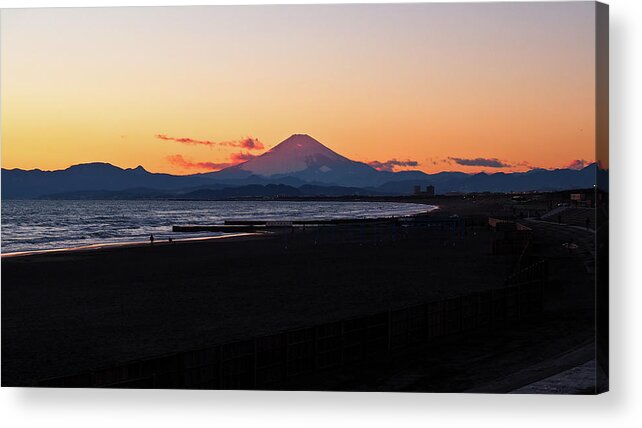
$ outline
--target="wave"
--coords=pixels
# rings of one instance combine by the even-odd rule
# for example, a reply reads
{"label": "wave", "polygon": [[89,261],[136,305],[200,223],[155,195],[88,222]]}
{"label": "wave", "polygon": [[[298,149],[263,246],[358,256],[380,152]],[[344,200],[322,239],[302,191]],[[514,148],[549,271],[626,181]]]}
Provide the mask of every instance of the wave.
{"label": "wave", "polygon": [[372,218],[410,215],[428,211],[432,207],[420,204],[385,202],[331,202],[247,201],[66,201],[8,200],[2,202],[2,218],[1,249],[3,253],[12,252],[68,248],[92,244],[147,241],[152,233],[156,239],[181,239],[221,235],[217,233],[175,233],[171,231],[173,225],[201,224],[220,224],[227,220],[291,220],[353,218]]}

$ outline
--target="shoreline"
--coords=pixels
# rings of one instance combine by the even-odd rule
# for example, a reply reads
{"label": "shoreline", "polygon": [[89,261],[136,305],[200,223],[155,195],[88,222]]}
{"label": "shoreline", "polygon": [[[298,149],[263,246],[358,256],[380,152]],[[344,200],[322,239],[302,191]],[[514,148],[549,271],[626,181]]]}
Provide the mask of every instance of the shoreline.
{"label": "shoreline", "polygon": [[164,246],[178,244],[186,244],[194,242],[198,242],[214,240],[238,238],[250,236],[263,235],[263,233],[257,232],[245,232],[243,233],[232,233],[223,235],[176,239],[171,242],[165,241],[155,241],[154,244],[150,244],[149,241],[134,241],[111,243],[100,243],[92,244],[76,247],[59,248],[53,249],[32,250],[4,253],[0,253],[0,259],[32,256],[52,254],[72,254],[78,252],[99,252],[104,250],[126,248],[148,247],[155,246]]}
{"label": "shoreline", "polygon": [[492,288],[505,283],[504,259],[489,263],[493,257],[485,252],[492,234],[483,227],[476,236],[468,235],[465,245],[450,228],[418,226],[408,233],[385,225],[364,228],[346,225],[308,229],[303,232],[258,234],[230,239],[191,240],[192,245],[140,245],[136,248],[120,246],[107,251],[61,252],[3,259],[3,385],[27,385],[39,380],[184,350],[209,348],[214,343],[224,343],[388,310]]}
{"label": "shoreline", "polygon": [[[487,226],[488,214],[499,215],[503,208],[502,199],[483,199],[453,198],[425,215],[426,221],[409,222],[408,227],[346,225],[291,230],[277,227],[274,233],[243,233],[178,241],[193,245],[172,245],[167,242],[122,244],[3,257],[3,386],[26,386],[44,380],[185,352],[277,334],[414,306],[418,304],[484,293],[503,285],[521,253],[493,254],[493,243],[502,236]],[[530,259],[549,258],[548,269],[550,286],[546,286],[546,317],[510,327],[515,340],[506,343],[503,330],[461,340],[459,336],[438,346],[414,350],[382,365],[374,361],[361,367],[364,378],[352,369],[302,379],[289,385],[294,389],[404,390],[408,391],[465,390],[492,384],[497,367],[511,367],[507,373],[521,373],[538,362],[529,355],[542,348],[548,359],[573,349],[590,334],[593,295],[584,259],[561,248],[569,230],[553,224],[554,233],[537,226]],[[451,343],[463,347],[464,355],[458,357],[460,381],[454,385],[450,377],[433,373],[435,363],[449,373]],[[487,341],[494,343],[493,353],[499,353],[501,361],[494,363],[496,356],[488,354]],[[481,377],[475,370],[486,366],[490,374]],[[409,372],[415,376],[411,382],[404,380]]]}
{"label": "shoreline", "polygon": [[[192,237],[173,239],[172,243],[165,240],[159,240],[154,242],[154,244],[150,244],[148,240],[98,243],[70,247],[37,249],[20,251],[0,252],[0,259],[51,254],[62,254],[89,251],[98,251],[122,248],[127,248],[146,247],[152,245],[169,245],[219,239],[226,239],[257,235],[261,235],[270,232],[262,230],[253,230],[246,232],[230,232],[223,235]],[[294,224],[315,224],[313,223],[325,224],[329,223],[339,225],[343,223],[357,224],[361,222],[368,222],[388,220],[389,221],[404,218],[423,216],[440,210],[440,206],[428,204],[420,204],[430,206],[430,209],[417,213],[397,216],[393,215],[391,216],[356,218],[320,219],[305,220],[301,219],[295,220],[289,220]],[[245,222],[262,223],[266,223],[266,220],[242,220]],[[185,225],[185,227],[200,226],[208,226],[206,225]],[[227,222],[233,220],[224,220],[223,225]],[[172,229],[178,227],[175,225],[171,225]],[[399,202],[402,203],[411,203],[409,202]]]}

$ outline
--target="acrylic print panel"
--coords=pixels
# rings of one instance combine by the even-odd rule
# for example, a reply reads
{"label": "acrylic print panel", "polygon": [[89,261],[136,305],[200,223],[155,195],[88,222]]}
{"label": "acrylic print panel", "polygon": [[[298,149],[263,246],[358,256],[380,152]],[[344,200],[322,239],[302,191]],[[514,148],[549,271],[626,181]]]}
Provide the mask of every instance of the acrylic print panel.
{"label": "acrylic print panel", "polygon": [[2,10],[2,385],[67,388],[154,388],[591,394],[608,390],[608,7],[594,2],[489,3],[20,9]]}

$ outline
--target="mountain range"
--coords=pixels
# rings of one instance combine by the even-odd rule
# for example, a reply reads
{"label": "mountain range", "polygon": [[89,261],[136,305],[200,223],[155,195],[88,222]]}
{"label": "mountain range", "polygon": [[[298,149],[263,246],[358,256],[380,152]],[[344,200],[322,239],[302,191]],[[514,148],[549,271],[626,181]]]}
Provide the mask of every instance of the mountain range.
{"label": "mountain range", "polygon": [[2,198],[10,199],[47,198],[70,199],[125,199],[158,198],[213,199],[259,196],[288,196],[397,195],[411,194],[415,186],[434,185],[437,193],[466,192],[552,191],[576,188],[589,188],[595,185],[596,165],[592,164],[580,170],[568,169],[535,169],[521,173],[468,174],[461,172],[444,172],[429,174],[419,171],[380,171],[367,164],[351,160],[333,151],[308,135],[296,133],[265,153],[240,164],[214,172],[182,176],[149,172],[141,166],[125,169],[106,163],[92,163],[75,165],[63,170],[47,171],[40,170],[2,169]]}

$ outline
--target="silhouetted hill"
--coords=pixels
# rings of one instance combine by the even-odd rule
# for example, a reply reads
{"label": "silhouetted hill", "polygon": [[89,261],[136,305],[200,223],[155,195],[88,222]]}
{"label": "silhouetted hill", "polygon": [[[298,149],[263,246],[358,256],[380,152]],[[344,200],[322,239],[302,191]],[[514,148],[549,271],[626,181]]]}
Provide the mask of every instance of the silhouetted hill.
{"label": "silhouetted hill", "polygon": [[166,191],[142,188],[130,189],[115,191],[100,190],[92,191],[78,191],[52,194],[40,197],[41,199],[58,200],[115,200],[150,199],[176,199],[203,200],[254,197],[305,196],[375,196],[381,194],[374,191],[360,188],[353,188],[334,186],[304,185],[298,188],[293,186],[278,184],[269,184],[265,185],[255,184],[239,186],[216,185],[202,186],[197,188],[177,191]]}
{"label": "silhouetted hill", "polygon": [[301,191],[293,186],[269,184],[267,185],[251,185],[236,187],[230,187],[216,190],[210,189],[201,189],[183,194],[179,197],[187,199],[224,199],[250,197],[266,197],[289,196],[301,196]]}
{"label": "silhouetted hill", "polygon": [[309,185],[304,185],[299,187],[302,196],[375,196],[382,195],[384,194],[370,189],[354,187],[331,186]]}
{"label": "silhouetted hill", "polygon": [[154,199],[166,199],[174,197],[174,192],[154,189],[140,188],[117,190],[87,190],[59,193],[50,194],[39,197],[38,199],[53,200],[131,200]]}
{"label": "silhouetted hill", "polygon": [[353,161],[336,153],[308,135],[295,134],[262,155],[240,164],[217,172],[180,176],[147,172],[143,167],[124,169],[105,163],[94,163],[75,165],[63,170],[51,171],[11,169],[2,169],[2,197],[10,199],[47,197],[54,198],[106,198],[135,199],[155,197],[199,197],[217,198],[251,196],[275,196],[280,190],[291,196],[296,194],[337,196],[350,195],[390,195],[411,194],[415,186],[434,185],[437,193],[458,192],[475,192],[546,191],[592,187],[596,184],[596,165],[592,164],[581,170],[565,169],[548,170],[536,169],[522,173],[467,174],[460,172],[444,172],[429,174],[419,171],[379,171],[364,163]]}
{"label": "silhouetted hill", "polygon": [[115,191],[136,188],[147,188],[159,190],[177,189],[211,183],[210,179],[198,176],[176,176],[168,174],[150,173],[141,166],[136,168],[124,169],[105,163],[91,163],[75,165],[63,170],[50,171],[11,169],[12,170],[2,169],[2,198],[33,198],[51,194],[81,191]]}
{"label": "silhouetted hill", "polygon": [[426,185],[434,185],[437,193],[460,192],[509,192],[532,191],[549,191],[593,187],[596,181],[596,167],[594,163],[580,170],[566,169],[547,170],[543,169],[537,169],[522,173],[506,173],[500,172],[492,174],[483,173],[473,174],[467,174],[456,172],[450,172],[428,175],[423,179],[389,182],[377,187],[377,191],[393,194],[412,194],[414,185],[420,185],[424,190]]}

